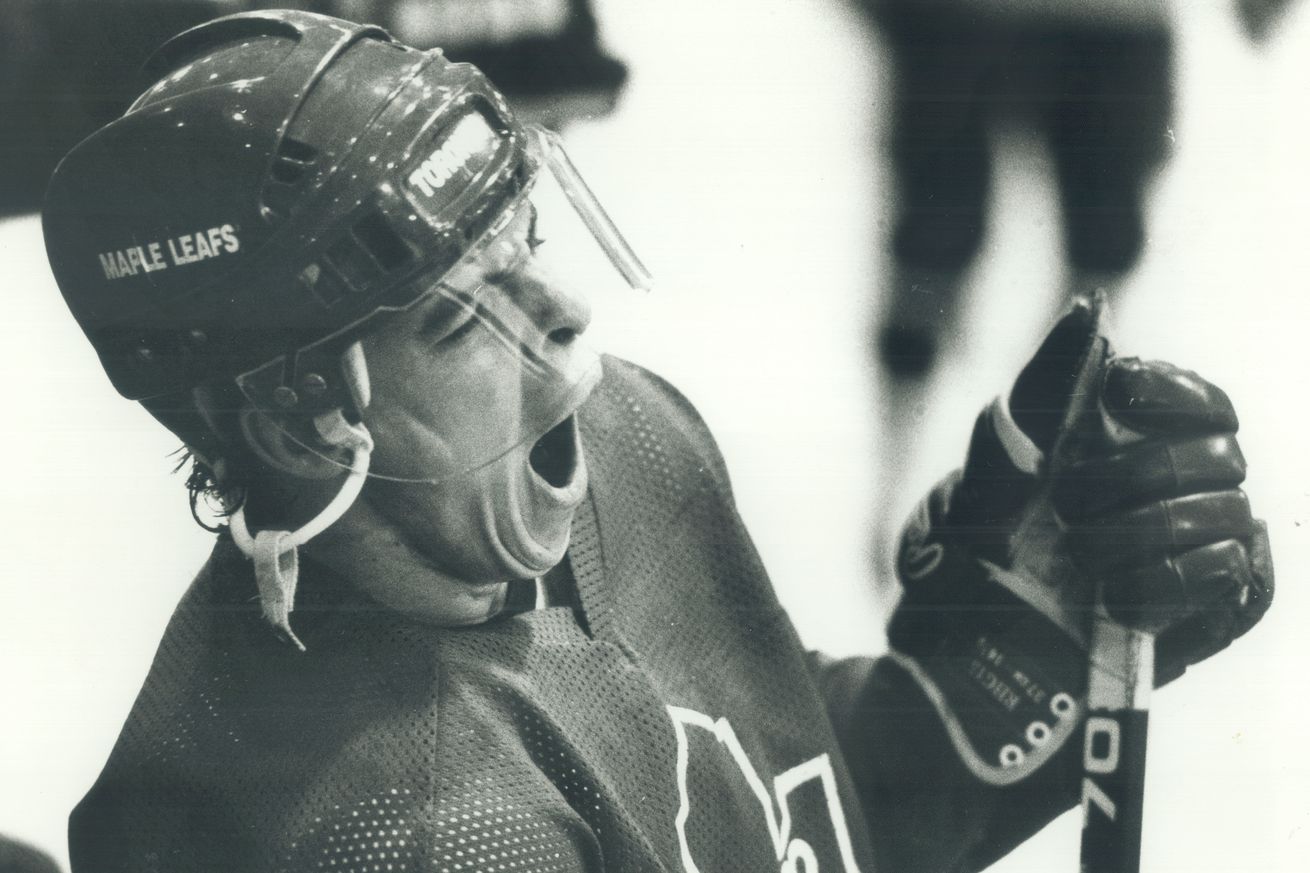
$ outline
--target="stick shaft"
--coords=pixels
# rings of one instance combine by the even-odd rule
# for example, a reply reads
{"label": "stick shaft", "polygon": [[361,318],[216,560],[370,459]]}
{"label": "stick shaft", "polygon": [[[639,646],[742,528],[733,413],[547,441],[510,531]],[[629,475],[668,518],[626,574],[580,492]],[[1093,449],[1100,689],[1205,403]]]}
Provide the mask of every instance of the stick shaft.
{"label": "stick shaft", "polygon": [[1149,700],[1154,678],[1154,639],[1148,634],[1121,626],[1102,615],[1095,620],[1090,647],[1091,663],[1088,694],[1088,718],[1085,729],[1083,755],[1082,805],[1084,817],[1080,857],[1081,873],[1139,873]]}

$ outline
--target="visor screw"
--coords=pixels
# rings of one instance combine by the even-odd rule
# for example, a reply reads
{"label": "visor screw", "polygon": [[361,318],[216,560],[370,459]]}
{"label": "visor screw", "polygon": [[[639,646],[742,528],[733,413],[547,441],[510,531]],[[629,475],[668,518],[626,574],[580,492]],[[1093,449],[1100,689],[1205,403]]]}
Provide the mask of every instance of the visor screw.
{"label": "visor screw", "polygon": [[154,353],[150,348],[143,346],[136,348],[135,354],[139,361],[148,364],[154,362]]}
{"label": "visor screw", "polygon": [[273,390],[272,394],[272,398],[277,405],[285,409],[293,408],[298,402],[298,396],[294,389],[284,385],[280,386]]}
{"label": "visor screw", "polygon": [[201,345],[207,342],[208,338],[206,333],[204,331],[197,329],[193,329],[188,332],[188,337],[192,344],[197,345]]}
{"label": "visor screw", "polygon": [[313,396],[317,396],[323,394],[327,389],[327,381],[322,375],[315,373],[309,373],[304,376],[301,383],[302,387],[306,394]]}

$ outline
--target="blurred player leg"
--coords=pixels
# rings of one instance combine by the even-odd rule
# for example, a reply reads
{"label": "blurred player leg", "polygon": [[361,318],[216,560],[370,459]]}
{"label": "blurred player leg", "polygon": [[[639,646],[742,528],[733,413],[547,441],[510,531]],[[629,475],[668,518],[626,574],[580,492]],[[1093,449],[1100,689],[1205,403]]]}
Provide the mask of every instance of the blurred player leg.
{"label": "blurred player leg", "polygon": [[1156,27],[1120,28],[1073,28],[1053,40],[1061,47],[1051,79],[1055,91],[1049,104],[1049,132],[1062,204],[1066,254],[1070,269],[1071,294],[1087,293],[1099,287],[1113,294],[1139,261],[1145,243],[1146,205],[1151,177],[1169,154],[1172,102],[1172,40],[1163,21]]}
{"label": "blurred player leg", "polygon": [[879,303],[872,328],[873,352],[881,376],[877,400],[884,453],[873,542],[877,565],[890,568],[889,534],[900,528],[901,495],[917,461],[914,448],[923,431],[939,361],[963,327],[959,322],[963,283],[981,247],[991,197],[993,161],[988,136],[998,64],[1008,38],[1001,31],[939,6],[928,9],[907,0],[880,0],[874,19],[890,52],[890,153],[894,223],[886,243],[890,251],[889,268],[878,280]]}
{"label": "blurred player leg", "polygon": [[61,873],[59,865],[45,852],[29,844],[0,835],[0,872],[5,873]]}
{"label": "blurred player leg", "polygon": [[977,253],[983,235],[990,185],[990,156],[986,138],[987,94],[997,40],[974,23],[935,14],[925,15],[910,4],[886,4],[881,21],[893,56],[893,111],[891,152],[898,199],[891,243],[894,274],[889,285],[878,332],[878,353],[893,383],[919,382],[932,370],[941,345],[948,340],[956,322],[961,279]]}

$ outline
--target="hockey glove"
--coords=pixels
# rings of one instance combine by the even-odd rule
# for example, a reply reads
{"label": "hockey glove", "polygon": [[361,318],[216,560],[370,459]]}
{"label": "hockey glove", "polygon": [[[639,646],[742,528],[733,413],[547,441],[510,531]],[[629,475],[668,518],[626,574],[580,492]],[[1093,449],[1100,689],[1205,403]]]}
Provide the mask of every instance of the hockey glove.
{"label": "hockey glove", "polygon": [[1192,373],[1166,364],[1112,356],[1090,308],[1080,305],[1056,325],[1006,397],[993,402],[977,419],[964,467],[936,487],[903,531],[896,570],[905,591],[888,628],[894,656],[918,682],[939,713],[955,748],[975,776],[992,785],[1010,785],[1033,773],[1070,738],[1084,709],[1088,667],[1086,650],[1094,608],[1103,608],[1118,621],[1157,633],[1156,680],[1168,681],[1249,629],[1268,607],[1274,589],[1267,537],[1239,488],[1246,466],[1236,442],[1237,418],[1224,392]]}

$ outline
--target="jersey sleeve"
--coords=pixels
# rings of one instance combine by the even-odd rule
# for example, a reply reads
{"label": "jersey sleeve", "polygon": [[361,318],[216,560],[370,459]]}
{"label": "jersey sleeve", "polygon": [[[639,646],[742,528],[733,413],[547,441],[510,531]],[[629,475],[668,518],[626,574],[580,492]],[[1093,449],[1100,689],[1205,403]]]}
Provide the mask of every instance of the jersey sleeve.
{"label": "jersey sleeve", "polygon": [[880,870],[913,873],[932,871],[977,871],[996,861],[1076,802],[1077,760],[1068,747],[1032,778],[1014,786],[999,788],[977,781],[960,762],[932,706],[919,687],[902,668],[889,658],[831,658],[811,653],[811,666],[826,704],[841,749],[855,784]]}

